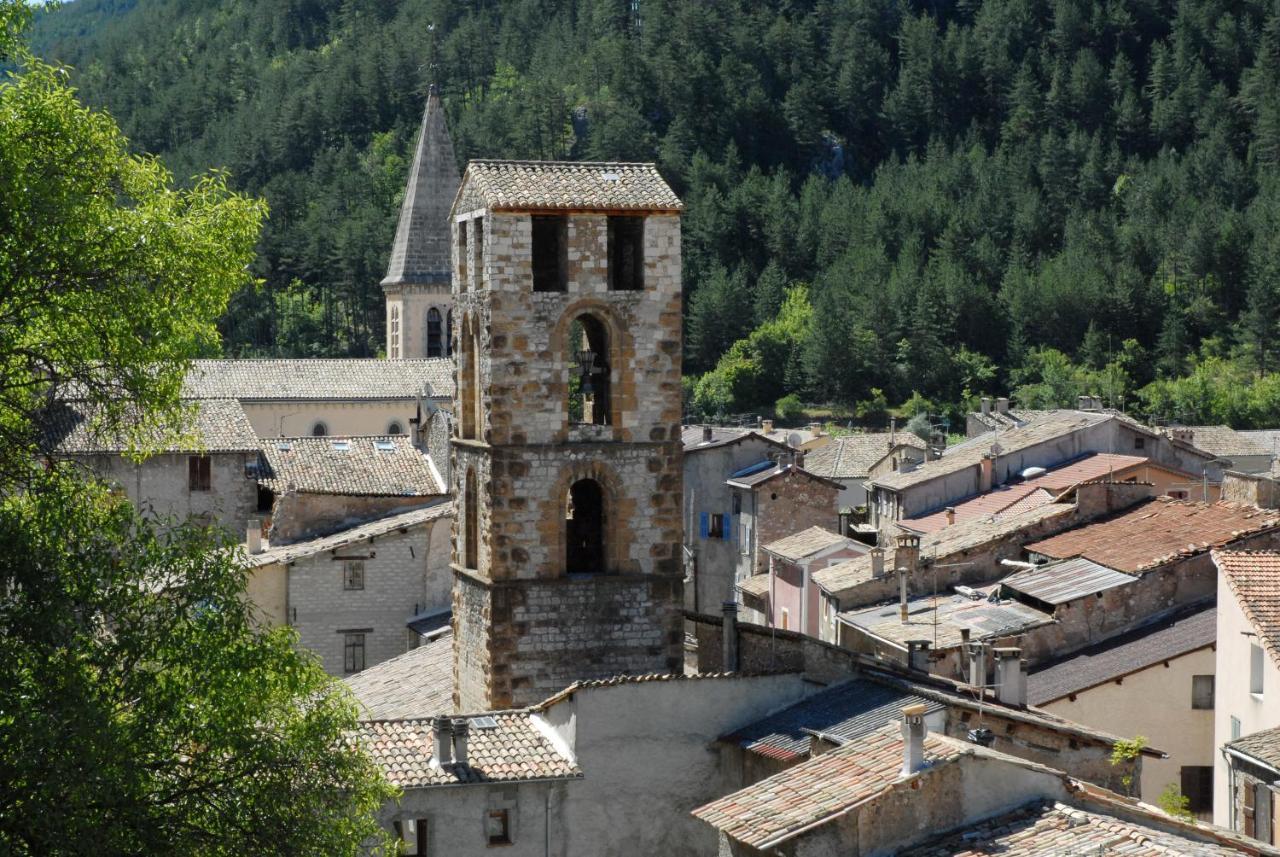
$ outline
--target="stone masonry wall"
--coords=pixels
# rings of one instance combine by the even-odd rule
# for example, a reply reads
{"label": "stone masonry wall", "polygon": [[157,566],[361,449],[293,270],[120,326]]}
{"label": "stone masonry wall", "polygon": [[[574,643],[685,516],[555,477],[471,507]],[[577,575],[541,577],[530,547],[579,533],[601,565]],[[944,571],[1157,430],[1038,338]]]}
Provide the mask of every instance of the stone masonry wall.
{"label": "stone masonry wall", "polygon": [[[407,651],[411,637],[405,623],[416,612],[449,606],[451,575],[447,566],[447,555],[438,549],[440,542],[448,538],[448,522],[435,520],[403,532],[393,532],[370,541],[300,559],[291,565],[288,574],[288,621],[298,631],[300,645],[318,655],[329,674],[344,675],[344,631],[365,631],[366,668]],[[344,590],[343,569],[345,559],[364,560],[364,589]]]}
{"label": "stone masonry wall", "polygon": [[753,545],[750,560],[750,575],[767,572],[768,558],[759,547],[815,526],[834,531],[838,528],[837,500],[840,489],[835,485],[800,472],[792,470],[756,488]]}
{"label": "stone masonry wall", "polygon": [[245,474],[246,465],[257,453],[211,453],[210,491],[189,491],[188,454],[155,454],[138,464],[121,455],[111,454],[88,456],[78,459],[99,477],[122,490],[140,511],[161,520],[169,518],[202,520],[221,528],[233,538],[243,540],[248,519],[256,516],[257,500],[256,482]]}

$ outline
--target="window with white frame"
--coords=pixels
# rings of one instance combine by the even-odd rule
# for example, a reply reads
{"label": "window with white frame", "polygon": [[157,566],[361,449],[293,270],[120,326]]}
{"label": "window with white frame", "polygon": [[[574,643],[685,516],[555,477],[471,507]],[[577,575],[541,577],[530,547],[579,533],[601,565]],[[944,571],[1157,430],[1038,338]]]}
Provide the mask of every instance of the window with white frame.
{"label": "window with white frame", "polygon": [[1265,663],[1263,649],[1255,643],[1250,645],[1250,693],[1257,695],[1262,695],[1264,691],[1264,669]]}

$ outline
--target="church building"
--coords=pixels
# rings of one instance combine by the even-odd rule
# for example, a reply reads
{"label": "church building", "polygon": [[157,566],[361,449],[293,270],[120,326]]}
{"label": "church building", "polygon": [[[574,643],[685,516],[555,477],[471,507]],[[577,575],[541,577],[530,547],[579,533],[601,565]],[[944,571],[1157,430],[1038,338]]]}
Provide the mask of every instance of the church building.
{"label": "church building", "polygon": [[437,87],[431,86],[400,212],[386,277],[381,282],[386,298],[386,357],[392,359],[449,357],[453,317],[450,284],[449,212],[459,185],[457,166]]}
{"label": "church building", "polygon": [[651,164],[473,161],[468,166],[451,213],[456,365],[452,481],[458,504],[454,550],[454,702],[460,712],[500,709],[534,703],[579,680],[634,674],[682,672],[681,313],[680,201]]}

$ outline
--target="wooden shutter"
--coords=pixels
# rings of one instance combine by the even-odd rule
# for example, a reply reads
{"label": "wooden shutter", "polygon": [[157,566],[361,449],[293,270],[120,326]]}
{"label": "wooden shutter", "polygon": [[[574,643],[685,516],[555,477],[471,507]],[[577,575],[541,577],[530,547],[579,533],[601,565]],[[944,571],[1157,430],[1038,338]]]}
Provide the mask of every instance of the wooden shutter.
{"label": "wooden shutter", "polygon": [[700,513],[700,537],[706,540],[709,536],[710,521],[709,520],[709,513],[703,512],[705,513]]}

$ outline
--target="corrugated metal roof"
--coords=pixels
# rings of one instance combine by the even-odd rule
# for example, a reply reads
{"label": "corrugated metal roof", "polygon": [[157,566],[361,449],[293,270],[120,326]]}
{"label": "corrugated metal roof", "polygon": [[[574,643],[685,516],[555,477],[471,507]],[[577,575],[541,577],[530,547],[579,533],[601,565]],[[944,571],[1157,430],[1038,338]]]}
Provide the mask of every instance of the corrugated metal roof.
{"label": "corrugated metal roof", "polygon": [[1055,606],[1112,588],[1133,583],[1135,578],[1131,575],[1116,571],[1081,557],[1057,562],[1052,562],[1034,569],[1023,570],[1004,579],[1003,585],[1009,588]]}

